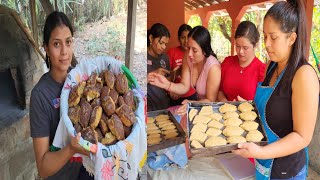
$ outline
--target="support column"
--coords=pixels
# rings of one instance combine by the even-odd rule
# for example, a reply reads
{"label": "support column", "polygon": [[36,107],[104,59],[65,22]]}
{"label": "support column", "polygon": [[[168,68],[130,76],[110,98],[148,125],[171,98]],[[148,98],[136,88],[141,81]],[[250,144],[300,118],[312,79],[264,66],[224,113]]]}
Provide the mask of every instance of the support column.
{"label": "support column", "polygon": [[208,24],[209,18],[207,16],[208,13],[206,12],[201,12],[198,14],[201,19],[202,23],[202,26],[206,27],[207,28],[208,28]]}
{"label": "support column", "polygon": [[239,25],[241,20],[247,9],[247,6],[243,7],[240,7],[242,8],[236,7],[229,7],[226,9],[229,14],[230,18],[232,19],[231,36],[231,55],[235,55],[235,34],[237,26]]}
{"label": "support column", "polygon": [[33,38],[37,46],[38,46],[38,29],[37,25],[36,12],[36,5],[35,0],[29,0],[30,10],[31,17],[32,29]]}
{"label": "support column", "polygon": [[133,56],[134,52],[135,34],[136,20],[136,16],[137,0],[129,0],[128,3],[127,25],[127,27],[126,43],[125,60],[125,64],[131,71],[133,67],[133,61],[134,57]]}

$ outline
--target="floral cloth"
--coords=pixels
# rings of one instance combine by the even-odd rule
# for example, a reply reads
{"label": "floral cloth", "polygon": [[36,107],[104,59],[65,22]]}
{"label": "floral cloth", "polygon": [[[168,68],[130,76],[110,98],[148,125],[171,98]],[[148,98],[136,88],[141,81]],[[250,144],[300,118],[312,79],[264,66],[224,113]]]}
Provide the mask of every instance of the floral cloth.
{"label": "floral cloth", "polygon": [[[134,95],[138,100],[137,109],[135,113],[137,121],[133,126],[131,134],[123,141],[120,141],[115,144],[110,146],[106,146],[100,143],[97,144],[93,144],[81,138],[79,144],[89,151],[93,152],[90,157],[84,156],[77,154],[74,156],[82,156],[84,165],[88,172],[94,174],[95,180],[124,179],[136,179],[139,171],[146,161],[147,145],[145,117],[145,102],[143,99],[144,95],[139,86],[133,84],[132,88]],[[70,142],[70,136],[75,136],[76,132],[68,115],[68,99],[71,88],[80,82],[87,80],[92,72],[100,73],[103,70],[108,69],[116,74],[122,72],[122,63],[114,58],[105,56],[101,56],[96,58],[83,61],[70,71],[65,82],[61,95],[60,114],[61,119],[58,126],[54,140],[53,145],[57,147],[62,148]]]}

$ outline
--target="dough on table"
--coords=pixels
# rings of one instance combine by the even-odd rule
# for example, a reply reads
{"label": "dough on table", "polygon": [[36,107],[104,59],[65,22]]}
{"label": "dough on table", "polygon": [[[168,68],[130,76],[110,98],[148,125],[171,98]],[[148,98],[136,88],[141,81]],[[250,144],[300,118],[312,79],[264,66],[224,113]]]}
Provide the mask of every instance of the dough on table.
{"label": "dough on table", "polygon": [[213,128],[221,129],[224,125],[221,123],[215,120],[212,120],[208,123],[208,127]]}
{"label": "dough on table", "polygon": [[233,111],[229,112],[227,112],[223,115],[223,119],[236,118],[240,117],[239,116],[239,114],[237,112]]}
{"label": "dough on table", "polygon": [[207,136],[205,133],[199,132],[192,132],[190,136],[190,141],[196,140],[201,143],[202,143],[206,140]]}
{"label": "dough on table", "polygon": [[201,123],[206,124],[212,119],[206,116],[200,115],[196,115],[193,121],[193,124]]}
{"label": "dough on table", "polygon": [[253,111],[246,111],[248,112],[244,112],[240,113],[240,118],[243,120],[248,121],[252,121],[256,119],[257,118],[257,114]]}
{"label": "dough on table", "polygon": [[220,107],[219,110],[220,113],[223,113],[235,111],[237,110],[237,107],[236,106],[231,104],[226,103]]}
{"label": "dough on table", "polygon": [[203,106],[200,111],[199,114],[200,115],[206,115],[213,114],[213,111],[212,106]]}
{"label": "dough on table", "polygon": [[219,121],[222,119],[222,115],[219,113],[212,113],[214,114],[206,115],[207,116],[214,120]]}
{"label": "dough on table", "polygon": [[204,132],[202,133],[206,132],[207,126],[208,125],[201,123],[197,123],[199,124],[196,124],[192,127],[191,132],[197,132],[195,131]]}
{"label": "dough on table", "polygon": [[258,128],[259,124],[257,122],[253,121],[247,121],[243,122],[240,126],[241,127],[245,130],[247,131],[256,130]]}
{"label": "dough on table", "polygon": [[189,121],[191,122],[195,116],[196,114],[197,116],[198,110],[196,109],[192,109],[190,110],[188,116],[189,114]]}
{"label": "dough on table", "polygon": [[260,131],[256,130],[251,130],[253,131],[249,131],[246,137],[246,140],[249,142],[260,142],[263,138],[264,137],[262,133]]}
{"label": "dough on table", "polygon": [[209,136],[219,136],[222,132],[220,129],[214,128],[209,128],[205,133]]}
{"label": "dough on table", "polygon": [[242,136],[231,136],[227,138],[228,143],[232,144],[233,143],[242,143],[246,142],[246,138],[245,138]]}
{"label": "dough on table", "polygon": [[213,137],[207,138],[209,139],[205,141],[205,147],[210,147],[217,146],[226,145],[227,143],[227,142],[224,138],[217,136]]}
{"label": "dough on table", "polygon": [[238,107],[238,110],[242,112],[245,112],[254,110],[254,107],[248,102],[243,102],[245,103],[241,103]]}
{"label": "dough on table", "polygon": [[233,126],[228,126],[223,130],[223,134],[226,136],[239,136],[243,134],[244,132],[244,131],[241,127]]}
{"label": "dough on table", "polygon": [[223,122],[224,126],[240,126],[238,125],[242,124],[242,120],[237,117],[235,117],[227,119]]}
{"label": "dough on table", "polygon": [[192,141],[191,142],[191,146],[197,149],[199,148],[203,148],[203,147],[198,141],[194,140]]}

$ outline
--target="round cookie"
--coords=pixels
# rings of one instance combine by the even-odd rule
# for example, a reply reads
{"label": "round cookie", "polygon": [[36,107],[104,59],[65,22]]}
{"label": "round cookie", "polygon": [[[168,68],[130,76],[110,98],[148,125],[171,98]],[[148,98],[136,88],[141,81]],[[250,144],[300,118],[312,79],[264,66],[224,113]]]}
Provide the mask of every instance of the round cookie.
{"label": "round cookie", "polygon": [[256,119],[257,118],[257,114],[253,111],[249,111],[241,113],[240,114],[240,118],[243,120],[248,121],[252,121]]}
{"label": "round cookie", "polygon": [[254,108],[250,103],[246,102],[243,103],[242,103],[238,106],[238,110],[242,112],[245,112],[254,110]]}
{"label": "round cookie", "polygon": [[237,112],[233,111],[229,112],[227,112],[223,115],[223,119],[236,118],[240,117],[239,116],[239,114]]}
{"label": "round cookie", "polygon": [[226,126],[238,126],[243,123],[242,122],[238,117],[232,117],[234,118],[230,118],[224,121],[223,124]]}
{"label": "round cookie", "polygon": [[243,122],[240,126],[241,127],[245,130],[247,131],[256,130],[258,128],[259,124],[257,122],[251,121],[247,121]]}
{"label": "round cookie", "polygon": [[223,130],[223,134],[226,136],[239,136],[243,134],[244,132],[244,131],[241,127],[233,126],[228,126]]}
{"label": "round cookie", "polygon": [[223,113],[235,111],[237,110],[237,107],[236,106],[231,104],[226,103],[220,107],[219,110],[220,113]]}
{"label": "round cookie", "polygon": [[246,140],[249,142],[260,142],[263,138],[264,137],[260,131],[256,130],[251,130],[253,131],[249,131],[246,137]]}
{"label": "round cookie", "polygon": [[244,137],[240,136],[231,136],[227,138],[228,143],[232,144],[233,143],[242,143],[246,142],[246,139]]}
{"label": "round cookie", "polygon": [[227,143],[227,142],[224,138],[217,136],[213,137],[211,137],[207,140],[205,142],[205,147],[210,147],[217,146],[226,145]]}

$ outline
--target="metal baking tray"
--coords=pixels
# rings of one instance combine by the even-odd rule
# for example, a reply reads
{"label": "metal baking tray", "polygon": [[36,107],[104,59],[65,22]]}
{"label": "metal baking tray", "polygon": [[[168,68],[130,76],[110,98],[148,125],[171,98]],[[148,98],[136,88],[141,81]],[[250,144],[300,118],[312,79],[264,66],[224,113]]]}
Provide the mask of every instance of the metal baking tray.
{"label": "metal baking tray", "polygon": [[[236,143],[219,146],[211,147],[207,147],[195,149],[196,148],[191,147],[190,143],[191,143],[189,138],[189,145],[190,151],[192,156],[205,156],[203,157],[229,152],[233,150],[238,149]],[[187,126],[188,138],[189,136],[190,138],[190,133],[193,126],[192,122],[189,121],[189,111],[192,109],[197,109],[200,113],[200,109],[204,106],[212,106],[213,110],[214,113],[218,113],[222,114],[219,111],[219,107],[225,104],[225,103],[232,104],[237,106],[245,102],[233,101],[230,101],[226,102],[216,102],[208,103],[194,102],[190,102],[188,103],[187,116],[187,122],[188,120]],[[255,103],[252,101],[246,101],[249,103],[254,106],[254,110],[258,116],[257,117],[254,121],[258,123],[259,123],[259,125],[258,130],[262,133],[264,137],[261,142],[255,142],[255,144],[263,146],[267,144],[268,144],[268,142],[265,130],[262,124],[261,119],[256,107]],[[247,132],[246,130],[242,136],[246,136]],[[220,136],[225,137],[222,133]],[[240,113],[238,110],[235,112]],[[220,130],[222,130],[226,127],[224,127]]]}
{"label": "metal baking tray", "polygon": [[168,110],[158,110],[156,111],[151,111],[147,113],[147,116],[150,117],[155,117],[161,114],[168,115],[170,119],[174,124],[175,125],[177,130],[178,130],[178,136],[174,138],[166,140],[165,141],[162,134],[161,133],[161,137],[163,140],[158,144],[152,145],[148,145],[147,148],[148,153],[153,152],[158,150],[163,149],[177,145],[185,143],[186,138],[186,134],[185,132],[175,118],[172,113]]}

